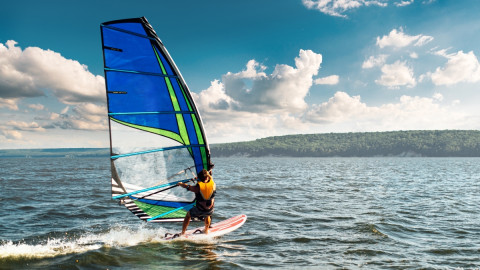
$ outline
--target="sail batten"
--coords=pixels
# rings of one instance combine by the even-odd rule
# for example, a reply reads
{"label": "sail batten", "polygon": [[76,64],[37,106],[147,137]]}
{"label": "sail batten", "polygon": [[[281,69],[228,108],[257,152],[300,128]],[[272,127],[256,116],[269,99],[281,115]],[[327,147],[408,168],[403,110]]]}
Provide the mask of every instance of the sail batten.
{"label": "sail batten", "polygon": [[[165,184],[152,187],[140,190],[135,191],[120,195],[112,197],[112,199],[118,199],[129,196],[144,192],[162,188],[165,187],[175,185],[178,183],[183,182],[187,182],[192,180],[190,179],[183,179],[185,180],[176,181]],[[145,197],[144,195],[143,197]]]}
{"label": "sail batten", "polygon": [[157,152],[172,150],[185,148],[200,147],[205,147],[205,145],[203,144],[200,144],[196,145],[184,145],[180,146],[168,147],[158,149],[154,149],[145,151],[129,153],[118,155],[113,155],[112,154],[111,159],[115,159],[123,157],[127,157],[131,156],[140,155]]}
{"label": "sail batten", "polygon": [[176,186],[178,182],[188,181],[202,169],[211,169],[209,148],[203,127],[202,120],[187,86],[175,63],[147,20],[143,17],[106,22],[100,25],[101,30],[109,125],[112,169],[112,198],[122,200],[126,208],[142,220],[151,222],[182,221],[194,200],[194,194]]}
{"label": "sail batten", "polygon": [[163,77],[176,78],[178,78],[178,76],[174,75],[172,75],[160,73],[145,72],[133,70],[126,70],[109,68],[105,68],[105,70],[110,71],[122,72],[126,73],[130,73],[147,75]]}
{"label": "sail batten", "polygon": [[165,111],[161,112],[131,112],[113,113],[108,113],[108,115],[127,115],[144,114],[193,114],[196,112],[190,111]]}

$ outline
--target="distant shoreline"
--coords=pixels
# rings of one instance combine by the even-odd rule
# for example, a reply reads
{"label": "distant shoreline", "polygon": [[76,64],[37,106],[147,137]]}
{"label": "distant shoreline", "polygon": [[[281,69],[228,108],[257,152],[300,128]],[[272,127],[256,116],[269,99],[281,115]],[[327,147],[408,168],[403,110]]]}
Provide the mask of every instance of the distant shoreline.
{"label": "distant shoreline", "polygon": [[0,158],[79,158],[104,157],[108,158],[110,154],[110,148],[49,148],[47,149],[10,149],[0,150]]}
{"label": "distant shoreline", "polygon": [[262,157],[266,156],[289,157],[480,157],[480,131],[472,130],[435,130],[433,131],[407,131],[348,133],[334,133],[276,136],[260,139],[254,141],[211,145],[211,153],[213,157],[228,156]]}
{"label": "distant shoreline", "polygon": [[[278,136],[259,139],[253,141],[217,144],[210,144],[212,157],[230,157],[234,156],[243,157],[480,157],[480,131],[472,130],[443,130],[439,131],[405,131],[350,133],[332,133]],[[61,148],[53,149],[8,149],[0,150],[0,158],[75,158],[110,157],[110,148]]]}

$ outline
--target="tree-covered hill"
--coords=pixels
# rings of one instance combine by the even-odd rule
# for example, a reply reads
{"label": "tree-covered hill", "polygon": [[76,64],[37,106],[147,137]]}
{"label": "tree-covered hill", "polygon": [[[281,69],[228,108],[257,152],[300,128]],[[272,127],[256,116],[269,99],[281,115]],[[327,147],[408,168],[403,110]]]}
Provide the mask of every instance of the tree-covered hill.
{"label": "tree-covered hill", "polygon": [[[247,142],[216,144],[211,145],[212,157],[229,156],[248,156],[252,157],[269,156],[314,157],[362,157],[385,156],[414,156],[437,157],[480,157],[480,131],[466,130],[444,130],[440,131],[405,131],[383,132],[313,134],[303,135],[293,135],[270,137]],[[10,149],[0,150],[0,158],[22,158],[29,157],[33,158],[48,157],[76,158],[95,157],[109,157],[109,149],[103,148],[71,148],[69,149]]]}
{"label": "tree-covered hill", "polygon": [[211,145],[212,156],[231,156],[235,155],[256,157],[263,156],[321,157],[331,157],[335,156],[344,157],[402,156],[450,157],[480,157],[480,131],[468,130],[444,130],[440,131],[404,131],[382,132],[350,133],[339,133],[296,135],[278,136],[259,139],[252,141]]}

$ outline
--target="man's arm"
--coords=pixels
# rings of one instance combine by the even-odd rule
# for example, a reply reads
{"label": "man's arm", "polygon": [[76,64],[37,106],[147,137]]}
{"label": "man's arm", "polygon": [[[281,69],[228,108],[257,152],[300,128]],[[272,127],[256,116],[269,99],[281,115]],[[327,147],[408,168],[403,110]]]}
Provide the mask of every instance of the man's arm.
{"label": "man's arm", "polygon": [[190,191],[195,192],[199,192],[199,188],[198,185],[192,186],[189,185],[182,182],[181,182],[176,185],[178,185],[184,188],[185,188]]}

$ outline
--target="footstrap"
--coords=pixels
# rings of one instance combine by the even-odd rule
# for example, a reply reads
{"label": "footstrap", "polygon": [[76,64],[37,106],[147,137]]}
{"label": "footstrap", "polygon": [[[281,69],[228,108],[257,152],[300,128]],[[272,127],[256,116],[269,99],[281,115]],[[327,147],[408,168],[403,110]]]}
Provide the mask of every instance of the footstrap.
{"label": "footstrap", "polygon": [[172,239],[174,239],[180,236],[180,234],[176,233],[178,234],[166,233],[165,234],[164,238],[169,238],[167,237],[172,236],[171,240]]}

